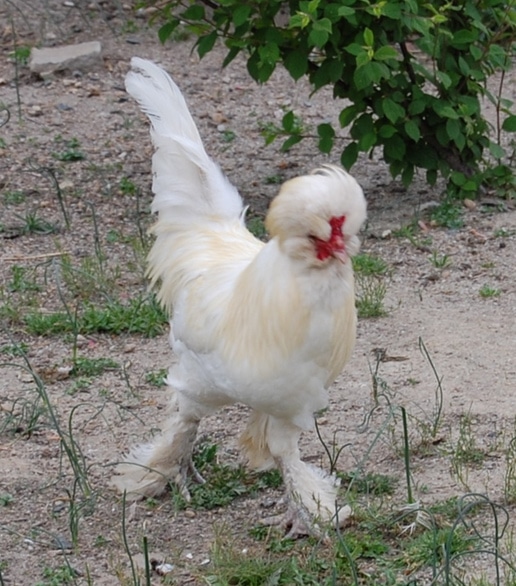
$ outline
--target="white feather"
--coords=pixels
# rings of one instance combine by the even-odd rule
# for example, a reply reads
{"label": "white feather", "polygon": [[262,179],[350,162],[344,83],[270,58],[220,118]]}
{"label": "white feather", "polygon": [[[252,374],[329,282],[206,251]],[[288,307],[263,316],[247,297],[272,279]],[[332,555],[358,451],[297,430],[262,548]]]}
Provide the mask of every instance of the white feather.
{"label": "white feather", "polygon": [[151,136],[156,150],[152,160],[153,172],[153,191],[155,195],[151,210],[160,213],[160,220],[172,219],[176,222],[189,222],[192,217],[213,216],[229,219],[242,217],[243,207],[242,201],[237,191],[224,176],[220,169],[208,156],[203,146],[200,136],[183,97],[179,89],[166,72],[151,62],[136,57],[131,60],[132,71],[126,76],[126,89],[138,102],[143,112],[147,114],[152,124]]}

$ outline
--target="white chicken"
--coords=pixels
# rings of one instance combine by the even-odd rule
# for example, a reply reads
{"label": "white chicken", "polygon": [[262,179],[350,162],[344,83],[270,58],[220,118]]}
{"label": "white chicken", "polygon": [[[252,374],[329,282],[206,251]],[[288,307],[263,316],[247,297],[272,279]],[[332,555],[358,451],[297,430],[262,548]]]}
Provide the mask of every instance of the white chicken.
{"label": "white chicken", "polygon": [[[172,409],[160,435],[150,443],[133,448],[112,479],[117,488],[132,498],[158,495],[171,482],[176,483],[188,499],[188,474],[202,482],[192,463],[192,451],[200,419],[226,404],[243,403],[253,409],[241,442],[249,464],[259,470],[277,466],[282,473],[288,502],[286,514],[270,520],[290,529],[289,536],[318,532],[323,524],[335,519],[338,482],[334,477],[300,460],[298,441],[302,430],[314,429],[314,413],[328,406],[328,389],[350,357],[356,334],[353,273],[350,258],[360,247],[357,234],[367,214],[363,192],[354,178],[336,166],[325,165],[309,174],[287,181],[272,202],[265,221],[271,239],[265,244],[254,237],[244,226],[245,211],[240,196],[205,152],[199,133],[178,88],[162,69],[148,61],[133,57],[125,86],[152,122],[154,210],[159,218],[152,230],[156,238],[148,259],[150,280],[158,291],[158,299],[171,314],[170,342],[178,362],[169,369],[167,383],[173,391]],[[349,507],[340,509],[339,523],[349,514]]]}

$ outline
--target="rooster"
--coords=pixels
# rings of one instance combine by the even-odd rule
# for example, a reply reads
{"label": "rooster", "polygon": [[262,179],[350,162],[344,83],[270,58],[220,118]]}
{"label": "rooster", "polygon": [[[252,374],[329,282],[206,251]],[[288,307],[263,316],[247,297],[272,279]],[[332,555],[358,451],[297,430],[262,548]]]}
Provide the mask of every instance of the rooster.
{"label": "rooster", "polygon": [[188,477],[204,482],[192,463],[192,451],[200,419],[227,404],[240,403],[251,408],[251,416],[240,441],[250,466],[262,470],[277,466],[283,477],[288,505],[285,514],[266,520],[289,530],[289,536],[320,532],[322,526],[338,517],[339,525],[350,513],[349,507],[336,508],[337,478],[301,461],[298,441],[302,431],[314,428],[314,414],[328,405],[328,389],[350,357],[357,330],[351,257],[359,250],[358,232],[366,217],[366,202],[357,181],[337,166],[325,165],[309,174],[286,181],[270,205],[265,224],[271,240],[264,244],[245,228],[245,209],[238,193],[207,154],[180,90],[162,69],[148,61],[133,57],[125,88],[151,120],[151,136],[155,151],[152,159],[154,200],[151,209],[159,215],[152,231],[156,238],[148,257],[148,275],[160,302],[171,316],[170,344],[177,358],[165,381],[173,391],[172,409],[160,435],[151,443],[134,447],[119,466],[112,482],[131,498],[159,495],[172,481],[188,499]]}

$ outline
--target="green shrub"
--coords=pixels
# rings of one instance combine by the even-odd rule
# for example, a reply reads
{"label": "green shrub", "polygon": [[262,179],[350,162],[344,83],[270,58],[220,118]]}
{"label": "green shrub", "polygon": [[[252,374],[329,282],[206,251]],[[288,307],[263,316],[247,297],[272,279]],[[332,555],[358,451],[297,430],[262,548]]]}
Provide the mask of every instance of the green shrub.
{"label": "green shrub", "polygon": [[[307,75],[314,90],[330,85],[335,97],[348,100],[339,117],[340,127],[349,129],[351,140],[342,151],[341,162],[348,170],[356,162],[360,152],[380,151],[393,176],[400,176],[405,185],[410,185],[417,167],[425,170],[427,182],[434,184],[440,174],[447,179],[449,191],[456,197],[471,197],[486,181],[508,192],[515,189],[514,175],[509,165],[503,162],[506,153],[500,142],[501,130],[516,132],[516,115],[511,113],[512,102],[502,97],[503,82],[494,95],[487,87],[487,80],[493,73],[509,71],[514,53],[516,22],[515,3],[502,0],[463,0],[458,3],[441,0],[432,3],[419,0],[306,0],[246,2],[231,0],[200,2],[169,0],[157,12],[164,23],[159,30],[160,39],[165,42],[180,23],[198,36],[197,49],[201,57],[212,50],[218,38],[223,38],[228,51],[224,61],[225,66],[242,51],[246,51],[248,71],[255,80],[266,83],[278,64],[283,64],[294,80]],[[276,136],[285,136],[285,149],[303,138],[303,128],[292,112],[287,112],[281,127],[267,126],[267,139]],[[331,124],[324,123],[317,126],[320,151],[331,152],[338,132]],[[494,103],[497,111],[496,135],[492,140],[489,124],[481,112],[481,101],[484,97]]]}

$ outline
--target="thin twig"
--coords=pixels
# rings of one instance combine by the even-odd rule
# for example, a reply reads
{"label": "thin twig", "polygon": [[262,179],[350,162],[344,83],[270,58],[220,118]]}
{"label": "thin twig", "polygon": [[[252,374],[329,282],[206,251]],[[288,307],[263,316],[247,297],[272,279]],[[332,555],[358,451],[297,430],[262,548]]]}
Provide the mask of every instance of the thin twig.
{"label": "thin twig", "polygon": [[62,252],[44,253],[41,254],[25,256],[7,257],[1,259],[2,262],[17,262],[37,260],[41,260],[68,255],[70,253],[66,251]]}

